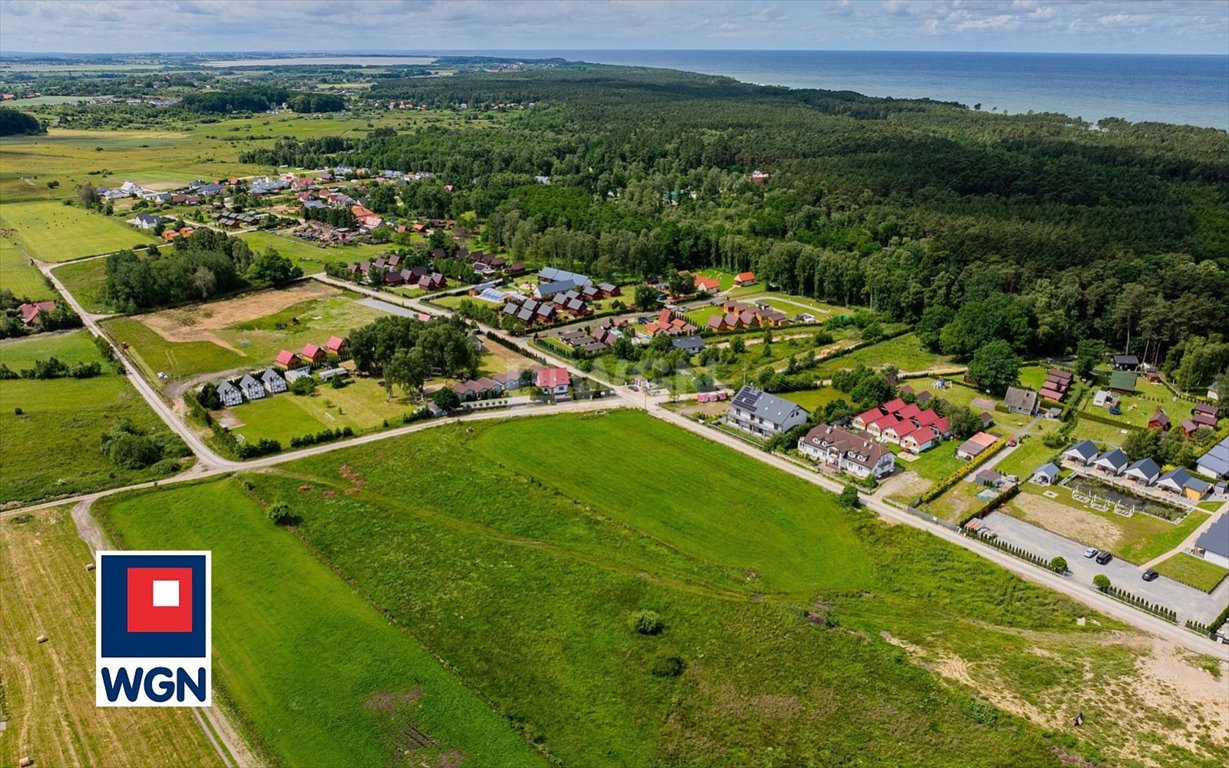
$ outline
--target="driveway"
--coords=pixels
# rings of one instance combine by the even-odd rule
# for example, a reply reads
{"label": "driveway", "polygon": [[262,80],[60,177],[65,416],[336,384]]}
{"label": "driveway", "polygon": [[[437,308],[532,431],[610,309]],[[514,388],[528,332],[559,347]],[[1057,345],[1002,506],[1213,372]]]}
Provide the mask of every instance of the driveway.
{"label": "driveway", "polygon": [[1085,545],[1012,517],[996,510],[985,518],[985,523],[999,538],[1048,559],[1060,555],[1067,560],[1071,574],[1068,579],[1091,588],[1094,576],[1101,572],[1110,578],[1112,584],[1141,598],[1177,611],[1179,624],[1188,619],[1209,624],[1224,607],[1223,602],[1210,595],[1161,576],[1150,583],[1141,579],[1142,568],[1117,558],[1103,566],[1083,556]]}

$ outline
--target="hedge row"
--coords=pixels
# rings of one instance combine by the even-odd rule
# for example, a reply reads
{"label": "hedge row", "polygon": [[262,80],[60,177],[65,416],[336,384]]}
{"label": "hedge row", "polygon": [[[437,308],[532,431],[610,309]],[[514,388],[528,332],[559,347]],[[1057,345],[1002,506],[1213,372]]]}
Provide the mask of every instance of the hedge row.
{"label": "hedge row", "polygon": [[962,519],[959,524],[963,527],[967,523],[974,518],[984,517],[1016,496],[1020,491],[1020,485],[1017,484],[1012,486],[995,498],[987,502],[973,512]]}
{"label": "hedge row", "polygon": [[1001,450],[1006,443],[1005,436],[997,441],[979,455],[958,469],[941,482],[922,495],[920,503],[927,503],[937,498],[986,461]]}
{"label": "hedge row", "polygon": [[1148,601],[1122,589],[1111,585],[1102,591],[1123,602],[1176,624],[1176,612],[1170,609]]}

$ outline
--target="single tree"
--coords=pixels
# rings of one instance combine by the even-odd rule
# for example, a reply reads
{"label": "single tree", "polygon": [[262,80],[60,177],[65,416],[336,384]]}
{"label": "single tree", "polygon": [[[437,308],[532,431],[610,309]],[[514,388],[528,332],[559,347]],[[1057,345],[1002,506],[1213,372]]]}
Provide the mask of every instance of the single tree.
{"label": "single tree", "polygon": [[979,386],[996,395],[1001,395],[1006,392],[1007,388],[1016,384],[1019,378],[1021,361],[1007,341],[998,340],[986,344],[976,351],[968,367],[968,375],[977,382]]}
{"label": "single tree", "polygon": [[641,311],[649,311],[657,308],[659,304],[658,291],[656,288],[646,285],[640,285],[636,287],[634,296],[636,308]]}

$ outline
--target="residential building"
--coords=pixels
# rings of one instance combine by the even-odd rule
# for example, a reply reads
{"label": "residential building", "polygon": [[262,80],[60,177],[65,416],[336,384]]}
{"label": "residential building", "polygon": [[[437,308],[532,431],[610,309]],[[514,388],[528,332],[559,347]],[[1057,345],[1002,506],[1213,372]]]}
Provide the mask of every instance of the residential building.
{"label": "residential building", "polygon": [[1223,568],[1229,568],[1229,513],[1222,513],[1216,521],[1197,538],[1194,548],[1195,553],[1207,561]]}
{"label": "residential building", "polygon": [[1119,475],[1125,470],[1130,461],[1129,457],[1121,448],[1117,448],[1102,455],[1092,462],[1092,467],[1110,475]]}
{"label": "residential building", "polygon": [[308,343],[303,348],[300,355],[303,360],[311,364],[316,365],[323,364],[327,358],[327,354],[324,348],[317,345]]}
{"label": "residential building", "polygon": [[253,400],[262,399],[266,394],[264,386],[262,382],[250,374],[246,374],[239,382],[239,386],[247,400]]}
{"label": "residential building", "polygon": [[1137,356],[1132,354],[1113,354],[1111,357],[1111,365],[1114,370],[1125,371],[1135,371],[1139,369],[1140,362]]}
{"label": "residential building", "polygon": [[1007,390],[1004,402],[1008,412],[1030,416],[1034,416],[1037,412],[1038,402],[1037,394],[1034,390],[1011,386]]}
{"label": "residential building", "polygon": [[1148,419],[1147,428],[1152,429],[1168,430],[1170,425],[1170,419],[1162,407],[1158,406],[1154,414]]}
{"label": "residential building", "polygon": [[895,457],[891,451],[876,443],[847,430],[829,425],[821,425],[810,430],[798,443],[799,452],[810,458],[859,478],[874,476],[877,480],[891,474],[895,467]]}
{"label": "residential building", "polygon": [[694,275],[694,286],[697,292],[713,295],[719,292],[719,280],[716,278],[711,278],[700,275]]}
{"label": "residential building", "polygon": [[1229,436],[1219,442],[1203,455],[1196,460],[1196,471],[1205,476],[1215,479],[1222,479],[1229,478]]}
{"label": "residential building", "polygon": [[269,368],[262,373],[260,378],[263,385],[269,394],[273,394],[282,393],[287,391],[287,381],[273,368]]}
{"label": "residential building", "polygon": [[239,388],[229,381],[222,381],[217,386],[217,391],[222,404],[226,407],[231,407],[239,405],[243,403],[243,393]]}
{"label": "residential building", "polygon": [[276,364],[284,368],[290,368],[298,363],[298,356],[294,353],[288,350],[282,349],[277,355],[275,359]]}
{"label": "residential building", "polygon": [[1082,440],[1069,448],[1062,453],[1062,458],[1087,466],[1097,459],[1099,453],[1097,447],[1091,440]]}
{"label": "residential building", "polygon": [[1048,462],[1034,471],[1030,481],[1036,484],[1046,486],[1052,485],[1057,481],[1060,471],[1059,467],[1051,462]]}
{"label": "residential building", "polygon": [[734,279],[734,285],[737,287],[743,287],[755,283],[756,277],[754,272],[746,271],[736,275]]}
{"label": "residential building", "polygon": [[28,326],[32,324],[41,314],[53,311],[56,307],[55,301],[51,300],[46,300],[33,303],[22,303],[18,308],[22,323]]}
{"label": "residential building", "polygon": [[992,434],[985,432],[978,432],[972,436],[958,447],[956,454],[959,459],[971,460],[982,454],[998,441],[998,437]]}
{"label": "residential building", "polygon": [[325,348],[327,354],[339,356],[345,353],[348,345],[347,339],[337,336],[332,336],[326,341]]}
{"label": "residential building", "polygon": [[688,355],[695,355],[702,351],[705,347],[705,343],[702,337],[693,335],[672,338],[672,348],[685,350]]}
{"label": "residential building", "polygon": [[570,374],[566,368],[558,367],[542,368],[537,371],[536,380],[536,386],[545,394],[560,396],[567,395],[570,387]]}
{"label": "residential building", "polygon": [[1122,473],[1124,479],[1131,480],[1144,486],[1150,485],[1158,479],[1161,473],[1161,469],[1157,462],[1150,458],[1146,458],[1137,461],[1129,465]]}
{"label": "residential building", "polygon": [[725,418],[727,423],[746,432],[763,437],[771,437],[787,431],[806,422],[809,413],[803,408],[792,402],[764,392],[752,386],[744,386],[734,397]]}
{"label": "residential building", "polygon": [[1126,394],[1132,394],[1136,391],[1137,376],[1134,372],[1126,370],[1116,370],[1111,373],[1108,386],[1111,391]]}

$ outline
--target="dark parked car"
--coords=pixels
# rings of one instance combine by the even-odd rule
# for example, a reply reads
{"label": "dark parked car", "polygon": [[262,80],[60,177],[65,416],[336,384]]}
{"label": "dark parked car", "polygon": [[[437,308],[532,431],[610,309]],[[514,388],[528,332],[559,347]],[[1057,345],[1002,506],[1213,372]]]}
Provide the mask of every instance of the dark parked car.
{"label": "dark parked car", "polygon": [[1108,563],[1112,560],[1112,554],[1108,552],[1101,552],[1095,559],[1098,564],[1104,565]]}
{"label": "dark parked car", "polygon": [[1147,582],[1150,582],[1158,578],[1159,574],[1156,570],[1148,569],[1142,575],[1142,579]]}

